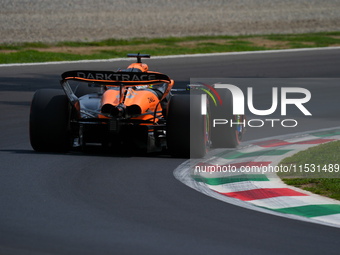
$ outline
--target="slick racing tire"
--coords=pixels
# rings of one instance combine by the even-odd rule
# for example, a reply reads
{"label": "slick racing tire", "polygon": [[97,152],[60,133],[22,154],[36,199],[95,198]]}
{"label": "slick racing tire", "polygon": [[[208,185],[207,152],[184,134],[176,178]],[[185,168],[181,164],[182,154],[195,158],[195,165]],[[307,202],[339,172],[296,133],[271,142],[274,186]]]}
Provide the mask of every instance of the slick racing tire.
{"label": "slick racing tire", "polygon": [[206,116],[201,114],[201,95],[173,95],[168,103],[167,124],[167,143],[170,154],[174,157],[182,157],[189,158],[187,157],[197,158],[204,157],[207,151],[208,145],[206,124],[208,123]]}
{"label": "slick racing tire", "polygon": [[31,104],[29,127],[30,143],[34,150],[42,152],[65,152],[69,150],[71,146],[71,141],[69,129],[69,114],[70,110],[69,103],[66,96],[62,90],[50,89],[42,89],[35,92]]}
{"label": "slick racing tire", "polygon": [[[242,138],[242,135],[244,130],[244,126],[236,122],[243,123],[244,117],[243,115],[233,115],[233,98],[231,92],[227,89],[216,89],[216,91],[220,97],[222,102],[222,106],[217,103],[217,106],[211,105],[211,121],[218,119],[225,120],[229,122],[225,124],[215,124],[211,123],[211,135],[212,147],[217,148],[234,148],[238,146]],[[232,120],[232,126],[229,125]]]}

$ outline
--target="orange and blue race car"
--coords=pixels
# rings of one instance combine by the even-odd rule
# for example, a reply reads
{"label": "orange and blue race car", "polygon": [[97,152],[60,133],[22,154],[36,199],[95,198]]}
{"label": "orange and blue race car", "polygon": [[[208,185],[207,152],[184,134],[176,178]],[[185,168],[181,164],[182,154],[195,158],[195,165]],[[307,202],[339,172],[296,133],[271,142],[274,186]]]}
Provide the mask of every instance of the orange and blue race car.
{"label": "orange and blue race car", "polygon": [[167,152],[176,157],[203,157],[210,147],[234,147],[238,145],[242,137],[243,129],[238,126],[220,125],[214,129],[212,125],[212,119],[238,118],[238,122],[244,116],[233,116],[231,111],[232,105],[232,98],[228,91],[217,91],[223,107],[211,107],[208,96],[202,96],[207,90],[215,88],[209,86],[204,89],[198,89],[201,85],[188,85],[186,90],[190,90],[190,94],[176,94],[180,89],[173,89],[174,81],[164,74],[147,70],[149,65],[142,63],[141,58],[150,58],[150,54],[128,54],[128,57],[136,57],[138,62],[130,64],[127,69],[120,69],[116,72],[106,71],[77,70],[65,72],[61,75],[61,89],[41,89],[35,92],[31,104],[29,127],[31,145],[35,151],[50,152],[66,152],[76,147],[83,148],[90,145],[99,145],[118,151]]}

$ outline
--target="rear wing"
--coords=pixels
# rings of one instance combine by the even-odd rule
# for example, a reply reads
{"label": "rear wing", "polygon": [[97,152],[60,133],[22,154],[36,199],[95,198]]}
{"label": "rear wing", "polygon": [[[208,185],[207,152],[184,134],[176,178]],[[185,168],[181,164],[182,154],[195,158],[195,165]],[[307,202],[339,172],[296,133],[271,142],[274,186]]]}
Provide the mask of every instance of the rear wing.
{"label": "rear wing", "polygon": [[123,103],[124,93],[127,87],[134,86],[139,86],[150,85],[163,82],[168,84],[165,92],[160,100],[160,102],[164,99],[171,89],[173,87],[174,81],[170,79],[167,75],[161,73],[155,72],[136,72],[118,71],[119,72],[104,71],[74,70],[76,71],[69,71],[65,72],[61,75],[62,79],[60,83],[71,104],[77,111],[80,117],[80,109],[79,100],[77,96],[75,95],[68,82],[69,80],[73,80],[86,82],[90,82],[100,86],[112,86],[119,87],[120,92],[119,95],[119,103]]}
{"label": "rear wing", "polygon": [[149,85],[160,82],[171,83],[171,79],[166,75],[161,73],[155,72],[134,72],[120,71],[116,72],[106,71],[98,71],[80,70],[71,71],[65,72],[61,75],[63,81],[74,80],[91,82],[105,85],[120,86],[124,86],[124,87],[128,86]]}

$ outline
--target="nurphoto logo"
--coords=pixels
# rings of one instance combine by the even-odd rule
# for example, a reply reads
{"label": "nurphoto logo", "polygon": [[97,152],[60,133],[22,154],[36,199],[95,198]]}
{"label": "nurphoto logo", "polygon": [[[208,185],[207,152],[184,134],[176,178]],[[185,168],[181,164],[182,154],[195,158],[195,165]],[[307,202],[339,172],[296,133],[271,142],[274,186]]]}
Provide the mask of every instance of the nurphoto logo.
{"label": "nurphoto logo", "polygon": [[[268,116],[274,113],[277,109],[280,101],[281,116],[287,116],[287,105],[293,105],[299,109],[305,116],[312,116],[311,112],[303,105],[311,100],[311,92],[307,89],[299,87],[284,87],[280,88],[280,98],[279,95],[279,91],[278,87],[273,87],[272,90],[271,107],[267,109],[256,109],[254,106],[254,98],[253,87],[247,87],[247,106],[249,111],[256,116]],[[233,102],[232,104],[233,108],[233,115],[245,115],[245,98],[244,94],[240,88],[231,84],[215,84],[213,87],[205,84],[203,86],[209,86],[209,88],[213,93],[207,93],[213,100],[217,107],[223,107],[222,103],[216,89],[225,89],[230,91],[232,96]],[[241,122],[230,119],[213,119],[213,127],[220,125],[230,125],[231,128],[234,125],[240,125],[252,127],[262,127],[267,123],[273,127],[277,124],[281,124],[282,127],[296,127],[299,122],[295,119],[288,119],[267,118],[263,119],[245,119]],[[206,102],[207,95],[202,93],[202,114],[205,115],[207,107]],[[290,94],[298,94],[302,96],[298,98],[290,98]],[[216,96],[219,100],[221,105],[218,106],[214,97],[213,92]]]}

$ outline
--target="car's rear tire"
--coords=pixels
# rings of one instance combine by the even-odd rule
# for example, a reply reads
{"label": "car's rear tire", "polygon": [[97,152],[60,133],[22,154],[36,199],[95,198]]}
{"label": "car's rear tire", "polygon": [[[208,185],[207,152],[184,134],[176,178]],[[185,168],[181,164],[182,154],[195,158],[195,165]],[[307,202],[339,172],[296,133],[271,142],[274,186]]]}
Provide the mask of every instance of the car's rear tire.
{"label": "car's rear tire", "polygon": [[65,94],[62,90],[50,89],[42,89],[35,92],[31,103],[31,107],[29,125],[30,142],[34,150],[42,152],[65,152],[69,150],[71,146],[71,139],[69,129],[69,118],[70,110],[69,103]]}
{"label": "car's rear tire", "polygon": [[[220,97],[222,102],[222,106],[218,105],[216,106],[211,106],[211,111],[212,121],[215,119],[221,119],[229,121],[227,124],[217,124],[214,128],[212,123],[211,128],[211,135],[212,147],[217,148],[234,148],[238,146],[242,138],[243,130],[244,127],[240,124],[240,125],[235,124],[239,121],[241,124],[244,119],[244,115],[233,115],[233,98],[231,92],[227,89],[216,89],[216,91]],[[230,120],[234,121],[232,127],[230,127]]]}
{"label": "car's rear tire", "polygon": [[208,146],[208,142],[206,134],[207,131],[206,126],[207,121],[206,116],[201,114],[201,95],[173,95],[168,103],[167,122],[167,143],[170,154],[174,157],[184,157],[186,158],[191,157],[195,158],[204,157],[207,151]]}

